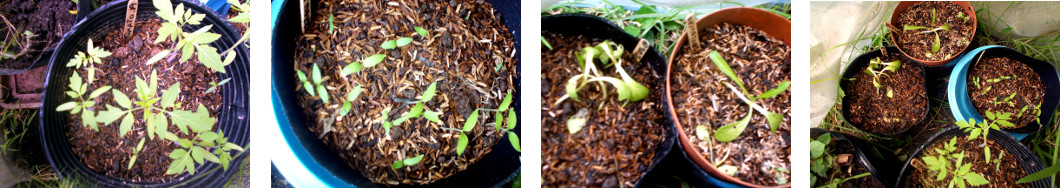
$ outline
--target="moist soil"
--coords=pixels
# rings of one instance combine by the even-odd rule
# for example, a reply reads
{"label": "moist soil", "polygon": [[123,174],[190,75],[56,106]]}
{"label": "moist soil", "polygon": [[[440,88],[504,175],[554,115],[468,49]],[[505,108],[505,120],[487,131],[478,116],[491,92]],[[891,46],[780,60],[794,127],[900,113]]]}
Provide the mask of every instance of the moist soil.
{"label": "moist soil", "polygon": [[[457,155],[456,148],[460,133],[455,128],[461,128],[475,108],[493,109],[498,107],[508,92],[514,92],[518,61],[514,56],[516,47],[506,27],[500,22],[501,16],[488,3],[469,1],[446,2],[435,0],[418,2],[370,0],[366,1],[320,2],[312,5],[316,10],[308,17],[304,35],[298,39],[294,68],[310,75],[314,64],[320,67],[330,100],[330,104],[324,104],[319,96],[310,96],[300,82],[296,90],[299,102],[308,118],[307,128],[335,153],[347,161],[348,165],[373,182],[381,184],[427,184],[460,172],[486,155],[506,133],[493,127],[494,112],[480,114],[480,123],[470,133],[468,147],[462,155]],[[405,115],[432,82],[437,82],[437,93],[425,106],[424,110],[440,112],[441,124],[430,122],[424,118],[416,118],[392,127],[388,137],[382,125],[382,119],[393,120]],[[386,54],[386,60],[373,67],[365,67],[361,72],[344,77],[340,76],[340,70],[350,62],[360,61],[374,54]],[[352,109],[347,116],[338,115],[347,94],[357,85],[363,86],[363,92],[352,103]],[[413,43],[387,51],[379,46],[386,40],[395,40],[401,37],[413,37]],[[397,169],[390,168],[395,161],[420,155],[425,156],[418,164]],[[415,33],[414,25],[429,30],[431,37],[424,37]],[[328,18],[332,13],[335,17],[333,34],[328,31]],[[290,75],[290,79],[298,79],[297,75]]]}
{"label": "moist soil", "polygon": [[1012,113],[1012,122],[1016,127],[1000,127],[1004,129],[1012,129],[1021,128],[1037,122],[1041,104],[1045,91],[1039,76],[1027,65],[1007,57],[994,57],[988,56],[981,59],[970,71],[968,78],[968,91],[973,105],[983,118],[986,112],[1005,113]]}
{"label": "moist soil", "polygon": [[[0,27],[5,28],[0,30],[0,38],[4,41],[16,41],[21,44],[26,43],[23,31],[30,31],[39,36],[32,38],[31,47],[27,49],[26,54],[14,60],[6,59],[0,60],[0,68],[19,69],[27,68],[39,57],[41,52],[55,48],[64,33],[69,30],[75,22],[76,14],[72,14],[68,11],[77,10],[76,4],[69,0],[15,0],[13,1],[0,2],[0,12],[6,20],[0,19]],[[18,53],[23,49],[20,47],[13,46],[6,51],[13,53]],[[17,29],[9,31],[12,27]]]}
{"label": "moist soil", "polygon": [[889,135],[894,135],[904,131],[925,119],[928,112],[928,99],[926,93],[925,80],[922,68],[918,66],[914,62],[903,59],[901,55],[895,52],[885,54],[879,59],[883,62],[901,61],[901,68],[894,72],[889,71],[875,79],[883,87],[877,88],[873,85],[873,75],[862,70],[846,70],[850,71],[857,71],[850,82],[845,91],[849,97],[846,105],[849,115],[848,120],[852,123],[858,125],[863,129],[873,133]]}
{"label": "moist soil", "polygon": [[[176,58],[172,61],[160,61],[150,65],[143,64],[153,55],[172,46],[172,42],[153,43],[161,23],[159,19],[138,20],[132,36],[125,36],[121,34],[120,28],[110,29],[103,38],[92,39],[95,45],[113,53],[110,57],[102,59],[103,63],[94,65],[96,69],[96,80],[88,85],[88,91],[93,91],[97,88],[108,85],[135,99],[135,77],[149,80],[152,69],[157,71],[159,95],[176,82],[181,83],[180,94],[177,100],[180,104],[179,110],[195,110],[200,103],[209,109],[211,117],[218,117],[223,97],[220,92],[204,93],[210,87],[209,83],[224,80],[210,69],[202,66],[195,56],[181,64]],[[99,125],[98,133],[87,126],[82,126],[80,115],[71,115],[66,135],[72,149],[90,169],[114,177],[127,178],[133,181],[152,181],[168,179],[172,175],[164,175],[171,161],[168,156],[169,152],[180,147],[176,143],[157,137],[153,139],[147,138],[145,123],[142,116],[143,110],[133,112],[136,121],[131,131],[123,137],[119,137],[118,127],[119,121],[106,125]],[[114,101],[112,93],[108,92],[94,99],[97,103],[93,109],[98,113],[105,105],[120,106]],[[132,168],[126,169],[133,151],[141,138],[145,138],[144,146]],[[193,139],[193,136],[182,133],[171,125],[167,130],[185,139]],[[84,67],[75,71],[87,81],[88,69]],[[69,100],[77,100],[72,98],[65,98]],[[64,89],[70,89],[64,85]]]}
{"label": "moist soil", "polygon": [[771,132],[766,117],[754,111],[750,122],[742,134],[733,141],[723,143],[712,140],[700,140],[696,134],[695,127],[699,125],[709,126],[712,134],[719,127],[736,122],[745,117],[748,112],[748,105],[722,83],[730,83],[730,79],[717,69],[708,58],[709,51],[718,51],[729,64],[751,94],[759,95],[770,89],[775,88],[784,81],[790,80],[790,49],[788,45],[768,36],[763,32],[746,26],[724,23],[706,29],[701,35],[700,51],[689,52],[692,44],[681,47],[676,64],[673,68],[671,85],[674,109],[683,126],[684,133],[690,141],[707,160],[716,166],[729,165],[737,167],[739,171],[733,176],[746,182],[759,185],[778,185],[777,179],[782,177],[790,181],[790,173],[780,169],[790,169],[790,116],[790,90],[771,98],[754,100],[757,104],[774,113],[786,115],[776,132]]}
{"label": "moist soil", "polygon": [[[578,102],[568,98],[557,105],[556,102],[566,94],[564,89],[568,79],[582,73],[577,63],[576,54],[584,47],[594,46],[604,41],[597,39],[589,39],[582,36],[568,36],[544,32],[543,36],[553,46],[552,51],[542,46],[542,99],[541,166],[544,187],[633,187],[643,177],[652,166],[655,159],[656,150],[663,143],[666,117],[662,113],[663,106],[659,102],[664,90],[659,83],[663,77],[653,71],[656,67],[647,63],[632,60],[632,53],[623,53],[623,66],[633,79],[649,87],[649,95],[641,101],[624,104],[617,100],[613,89],[588,86],[578,92],[582,101]],[[581,109],[589,109],[588,121],[580,131],[574,134],[570,134],[566,125],[567,120],[575,115]],[[605,76],[620,77],[614,68],[598,66]]]}
{"label": "moist soil", "polygon": [[[954,3],[946,1],[925,1],[913,5],[905,12],[899,16],[897,23],[892,30],[898,47],[902,49],[906,54],[916,59],[931,61],[945,60],[958,55],[970,44],[973,34],[975,20],[965,21],[957,16],[964,11],[961,7]],[[932,33],[921,33],[930,29],[904,30],[904,25],[921,26],[931,28],[936,28],[948,23],[950,31],[941,30],[936,32],[940,41],[940,50],[936,53],[932,53],[931,49],[934,43],[936,35]],[[936,12],[935,18],[938,20],[932,21],[932,9]],[[966,12],[963,16],[968,16]]]}
{"label": "moist soil", "polygon": [[[1025,177],[1028,173],[1023,171],[1018,160],[1011,154],[1003,150],[1004,147],[997,143],[990,140],[985,141],[991,150],[991,161],[986,161],[983,152],[983,141],[982,136],[976,139],[968,140],[966,136],[959,136],[956,146],[958,153],[964,152],[963,164],[972,164],[970,172],[978,173],[991,183],[982,186],[985,187],[1028,187],[1024,184],[1015,184],[1017,180]],[[902,187],[946,187],[953,177],[952,172],[942,181],[935,182],[937,173],[929,171],[922,159],[923,156],[938,156],[936,149],[944,149],[944,143],[950,140],[945,139],[937,142],[928,147],[924,148],[917,158],[911,161],[912,171],[904,178],[908,179]],[[1004,152],[999,164],[995,160]],[[955,165],[951,160],[950,166],[951,168]]]}
{"label": "moist soil", "polygon": [[[842,154],[846,154],[850,155],[850,160],[845,163],[836,162],[837,168],[833,169],[832,178],[845,178],[869,172],[867,168],[861,165],[861,159],[857,157],[854,148],[847,142],[837,141],[835,146],[836,150],[835,151],[836,156]],[[840,188],[881,188],[885,186],[878,180],[874,178],[873,175],[848,180],[839,185]],[[832,180],[830,179],[823,180],[818,179],[819,184],[825,184]]]}

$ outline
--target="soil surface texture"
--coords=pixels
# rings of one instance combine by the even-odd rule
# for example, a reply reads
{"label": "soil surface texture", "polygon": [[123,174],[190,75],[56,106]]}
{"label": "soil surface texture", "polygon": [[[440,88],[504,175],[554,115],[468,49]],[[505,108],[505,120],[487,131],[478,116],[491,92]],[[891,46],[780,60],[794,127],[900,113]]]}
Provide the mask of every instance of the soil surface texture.
{"label": "soil surface texture", "polygon": [[[899,16],[898,25],[894,25],[892,31],[898,47],[902,49],[906,54],[920,60],[935,61],[943,60],[958,56],[972,41],[975,20],[969,19],[965,20],[968,16],[961,7],[954,3],[946,1],[925,1],[912,6],[905,12]],[[937,52],[931,52],[936,39],[936,33],[941,45]],[[905,25],[927,27],[927,29],[919,29],[905,30]],[[949,31],[943,30],[934,30],[945,25],[949,25]]]}
{"label": "soil surface texture", "polygon": [[[964,156],[962,164],[971,164],[969,173],[977,173],[990,182],[982,187],[1027,187],[1027,185],[1014,183],[1025,176],[1029,173],[1023,171],[1018,160],[1004,149],[1001,145],[990,140],[987,140],[985,145],[990,147],[991,161],[986,161],[984,154],[984,142],[982,137],[970,140],[965,136],[958,136],[956,144],[956,153],[964,152]],[[929,170],[923,160],[923,156],[940,156],[936,150],[943,150],[946,142],[951,140],[946,138],[926,147],[911,163],[912,168],[911,173],[905,176],[906,180],[903,187],[947,187],[953,176],[953,171],[948,172],[947,177],[941,181],[935,181],[938,173],[933,171]],[[952,170],[956,164],[951,160],[948,167]],[[1001,156],[1000,160],[997,159]]]}
{"label": "soil surface texture", "polygon": [[[143,64],[154,55],[175,45],[169,40],[158,43],[153,42],[158,35],[156,31],[161,25],[161,19],[138,20],[132,36],[123,36],[119,27],[106,31],[105,37],[92,39],[95,45],[113,53],[110,57],[104,58],[102,64],[96,64],[96,80],[89,84],[87,91],[93,91],[103,86],[112,86],[114,90],[119,90],[135,101],[136,77],[149,80],[152,70],[157,71],[158,83],[158,97],[173,84],[180,82],[180,95],[176,98],[179,105],[178,109],[195,110],[200,103],[210,110],[210,117],[218,117],[223,96],[217,91],[204,93],[211,86],[209,82],[219,82],[224,79],[212,70],[204,66],[194,57],[181,64],[177,58],[172,61],[163,60],[149,65]],[[142,109],[132,113],[136,120],[131,131],[123,137],[119,137],[119,120],[109,125],[99,125],[98,132],[87,126],[82,126],[80,115],[70,116],[67,134],[72,149],[90,169],[115,177],[126,178],[136,181],[164,180],[174,175],[164,175],[172,160],[168,156],[170,151],[180,147],[177,143],[168,141],[157,136],[152,139],[148,137]],[[119,106],[115,101],[112,92],[108,92],[94,99],[98,103],[94,107],[96,114],[103,110],[105,105]],[[139,154],[135,163],[131,169],[126,168],[136,146],[141,138],[145,139],[143,150]],[[174,126],[169,126],[167,130],[185,139],[194,139],[193,135],[184,134]],[[87,83],[88,67],[75,70]]]}
{"label": "soil surface texture", "polygon": [[985,112],[1004,113],[1012,113],[1010,121],[1015,127],[999,127],[1003,129],[1013,129],[1025,127],[1033,123],[1037,123],[1041,105],[1045,92],[1039,75],[1027,65],[1007,57],[995,57],[985,56],[969,70],[968,81],[968,93],[973,105],[982,117],[986,118]]}
{"label": "soil surface texture", "polygon": [[[844,92],[849,97],[846,106],[850,117],[846,118],[853,124],[860,125],[862,129],[878,134],[893,135],[905,131],[925,119],[928,112],[928,99],[925,86],[924,70],[915,63],[903,58],[897,51],[884,54],[880,59],[884,63],[900,61],[902,66],[896,71],[883,71],[875,80],[881,87],[874,87],[874,76],[866,71],[870,67],[860,70],[846,70],[850,71],[857,71]],[[874,70],[878,71],[886,66],[882,66]]]}
{"label": "soil surface texture", "polygon": [[[505,25],[500,22],[502,16],[489,3],[476,1],[405,0],[393,1],[372,0],[356,1],[324,1],[312,4],[313,11],[306,19],[305,34],[296,40],[297,46],[294,68],[303,72],[310,78],[314,66],[319,66],[329,103],[323,103],[320,91],[311,96],[301,82],[296,89],[298,100],[309,120],[306,125],[335,154],[346,160],[346,164],[374,183],[391,185],[406,184],[428,184],[453,175],[464,170],[490,152],[497,143],[511,148],[504,138],[506,131],[494,127],[496,116],[494,111],[481,111],[476,128],[469,132],[468,148],[459,156],[456,151],[461,129],[474,109],[497,109],[508,93],[516,90],[518,59],[515,55],[516,46]],[[437,93],[429,102],[424,103],[424,110],[439,112],[442,123],[431,122],[424,118],[413,118],[395,125],[386,133],[382,123],[403,117],[411,110],[427,88],[436,81]],[[346,76],[339,74],[343,68],[353,62],[361,62],[375,54],[383,54],[387,57],[379,64]],[[362,86],[363,92],[351,102],[351,111],[346,115],[340,116],[343,103],[356,86]],[[382,43],[403,37],[411,37],[413,41],[406,46],[389,49],[380,48]],[[391,167],[396,161],[414,157],[421,154],[425,155],[419,163],[395,169]],[[426,29],[429,36],[421,36],[413,29],[417,26]],[[297,74],[289,77],[299,83]]]}
{"label": "soil surface texture", "polygon": [[[869,173],[868,169],[864,166],[861,165],[860,157],[858,158],[853,147],[849,143],[840,141],[835,145],[836,149],[833,153],[837,156],[844,154],[848,154],[849,160],[845,163],[841,163],[837,162],[836,164],[839,168],[834,169],[833,178],[846,178],[865,173]],[[871,175],[863,177],[849,180],[837,186],[841,188],[883,188],[884,186],[880,181],[876,179]],[[818,184],[823,184],[829,182],[830,179],[823,180],[818,178]]]}
{"label": "soil surface texture", "polygon": [[[592,82],[579,92],[581,102],[568,98],[556,104],[566,93],[564,88],[569,78],[582,73],[578,65],[577,55],[583,47],[595,46],[603,41],[599,39],[591,39],[581,36],[568,36],[550,33],[543,33],[544,38],[553,46],[552,51],[542,46],[542,91],[541,170],[544,187],[634,187],[654,164],[656,154],[664,139],[666,118],[662,111],[663,104],[659,102],[664,92],[661,82],[662,75],[655,73],[653,65],[638,61],[632,61],[631,48],[626,48],[627,52],[622,54],[623,68],[635,80],[649,88],[649,95],[641,101],[624,104],[617,99],[613,88],[599,88]],[[574,116],[582,109],[586,109],[588,119],[583,128],[574,134],[568,133],[567,120]],[[620,77],[613,66],[606,68],[596,65],[604,76]]]}
{"label": "soil surface texture", "polygon": [[0,68],[8,68],[15,69],[28,67],[39,57],[41,52],[55,47],[61,38],[74,24],[77,15],[68,11],[77,10],[76,4],[69,0],[16,0],[0,2],[0,13],[3,17],[0,21],[0,39],[11,43],[27,44],[26,38],[23,31],[31,31],[37,36],[32,38],[28,43],[29,48],[27,49],[14,45],[2,50],[10,54],[17,54],[24,51],[26,53],[13,60],[5,58],[0,59]]}
{"label": "soil surface texture", "polygon": [[[735,87],[739,87],[717,68],[708,57],[710,51],[718,51],[742,81],[749,92],[756,96],[776,87],[784,81],[790,80],[790,46],[770,36],[763,32],[746,26],[723,23],[700,32],[702,44],[694,44],[699,46],[700,51],[691,51],[691,45],[680,47],[676,62],[671,68],[671,83],[673,105],[682,127],[684,133],[707,160],[718,167],[729,165],[738,168],[737,173],[733,176],[746,182],[759,185],[778,185],[778,179],[790,183],[790,174],[784,169],[790,169],[790,102],[790,90],[773,97],[755,100],[754,102],[768,111],[785,115],[776,132],[770,131],[769,125],[765,117],[759,112],[749,112],[748,105],[723,83],[730,83]],[[695,128],[700,125],[708,126],[711,136],[719,127],[736,122],[745,117],[749,113],[754,113],[744,132],[733,141],[723,143],[712,140],[700,140],[697,136]]]}

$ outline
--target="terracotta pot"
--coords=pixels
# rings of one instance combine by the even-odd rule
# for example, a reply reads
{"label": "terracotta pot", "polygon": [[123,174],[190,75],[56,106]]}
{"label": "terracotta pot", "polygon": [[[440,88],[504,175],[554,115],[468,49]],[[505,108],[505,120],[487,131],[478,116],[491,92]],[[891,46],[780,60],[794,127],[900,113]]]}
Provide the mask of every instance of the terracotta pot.
{"label": "terracotta pot", "polygon": [[[778,15],[761,9],[745,7],[732,7],[723,9],[713,12],[698,20],[696,25],[701,34],[702,32],[711,26],[723,23],[727,23],[748,26],[762,31],[769,35],[790,45],[791,21]],[[699,152],[689,140],[678,117],[673,105],[671,89],[671,78],[672,66],[675,62],[682,47],[687,41],[686,36],[683,34],[676,44],[675,49],[670,56],[666,72],[666,100],[668,108],[670,114],[675,114],[671,117],[676,126],[682,147],[696,165],[703,169],[709,174],[724,181],[750,187],[767,187],[762,185],[755,185],[725,174],[716,169],[713,164],[709,163]],[[790,183],[780,187],[791,187]]]}
{"label": "terracotta pot", "polygon": [[[963,52],[971,45],[967,45],[960,49],[962,54],[956,54],[947,59],[935,61],[922,60],[908,55],[908,53],[900,47],[898,48],[901,53],[908,58],[913,60],[926,66],[939,66],[944,65],[963,54]],[[897,7],[892,12],[889,24],[893,26],[898,27],[897,21],[900,15],[904,13],[912,6],[922,1],[903,1],[898,3]],[[965,11],[965,14],[970,16],[969,21],[972,21],[972,29],[973,37],[968,39],[971,41],[974,37],[977,27],[977,18],[974,10],[967,1],[953,1]],[[893,33],[890,38],[897,43],[897,41]]]}

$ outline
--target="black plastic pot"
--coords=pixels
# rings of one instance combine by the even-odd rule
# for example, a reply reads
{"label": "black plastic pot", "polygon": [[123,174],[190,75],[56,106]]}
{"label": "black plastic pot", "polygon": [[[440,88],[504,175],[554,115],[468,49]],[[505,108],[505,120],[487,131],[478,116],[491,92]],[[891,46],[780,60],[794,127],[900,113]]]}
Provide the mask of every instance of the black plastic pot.
{"label": "black plastic pot", "polygon": [[[66,62],[78,52],[84,49],[89,38],[99,41],[109,30],[120,29],[126,12],[126,1],[116,1],[107,4],[94,11],[65,34],[51,59],[40,112],[40,131],[45,153],[51,165],[61,178],[74,178],[86,183],[101,187],[221,187],[238,168],[245,155],[236,156],[231,162],[232,166],[226,170],[222,170],[220,165],[213,163],[197,166],[195,175],[183,174],[162,181],[142,181],[108,176],[90,169],[83,163],[81,158],[71,150],[66,134],[70,114],[66,112],[58,112],[54,110],[60,104],[70,99],[63,93],[68,84],[68,77],[73,73],[72,68],[65,67]],[[216,73],[220,77],[232,77],[227,84],[219,86],[218,91],[224,96],[218,117],[217,130],[223,131],[230,142],[246,147],[249,143],[248,85],[249,81],[249,50],[241,46],[236,48],[237,57],[233,64],[225,67],[227,74]],[[202,25],[185,27],[184,31],[193,31],[203,26],[213,25],[209,32],[220,33],[223,37],[210,45],[218,49],[229,49],[241,36],[225,20],[209,13],[207,9],[184,0],[172,0],[173,4],[183,3],[187,8],[196,13],[207,13]],[[151,1],[139,1],[137,20],[158,19]]]}
{"label": "black plastic pot", "polygon": [[[1022,168],[1028,175],[1044,169],[1044,165],[1038,157],[1029,149],[1013,137],[1005,132],[997,130],[991,130],[986,138],[1002,146],[1007,156],[1011,156],[1015,157]],[[936,143],[947,141],[953,137],[960,136],[966,136],[969,134],[954,126],[940,132],[932,137],[928,142],[916,149],[907,159],[899,175],[894,187],[902,187],[905,181],[908,181],[907,175],[913,170],[911,163],[913,159],[919,158],[924,149]],[[1048,179],[1040,179],[1040,180],[1023,184],[1032,187],[1040,187],[1042,188],[1049,187],[1049,183]]]}
{"label": "black plastic pot", "polygon": [[[840,88],[844,91],[850,91],[846,88],[852,83],[852,79],[856,74],[861,73],[868,65],[871,59],[882,56],[882,52],[879,50],[874,50],[857,56],[844,70],[840,84]],[[925,99],[924,111],[917,122],[906,128],[897,132],[891,133],[876,133],[891,136],[893,136],[900,134],[915,126],[921,125],[927,118],[929,111],[931,111],[930,100],[927,93],[928,89],[928,80],[924,80],[922,81],[925,93],[921,95]],[[848,94],[842,98],[842,111],[843,119],[846,123],[850,124],[859,129],[868,131],[861,125],[853,123],[848,120],[850,116],[849,107],[851,103],[846,101],[852,96]],[[924,65],[919,63],[914,63],[917,68],[921,70],[921,77],[922,79],[926,78]],[[898,48],[894,46],[890,46],[885,48],[888,53],[899,53]],[[901,58],[903,63],[911,63],[915,62],[903,56]]]}
{"label": "black plastic pot", "polygon": [[[572,36],[580,35],[590,40],[595,39],[610,40],[621,45],[626,49],[634,49],[637,45],[640,39],[626,33],[623,29],[604,19],[592,15],[584,14],[562,14],[558,15],[541,17],[541,31]],[[655,157],[652,163],[648,165],[649,169],[642,178],[653,172],[655,167],[665,158],[670,151],[677,137],[676,133],[675,126],[671,120],[672,119],[667,106],[656,110],[662,111],[666,117],[664,135],[662,143],[655,150]],[[654,47],[650,47],[639,63],[651,64],[651,66],[658,75],[665,75],[666,64],[666,60]],[[660,77],[653,82],[644,83],[649,86],[663,86],[666,80]],[[660,104],[666,105],[665,96],[660,95],[656,102]],[[639,187],[643,181],[639,179],[635,183]],[[659,89],[652,92],[664,92]]]}
{"label": "black plastic pot", "polygon": [[[12,68],[0,68],[0,75],[12,75],[19,74],[28,70],[31,69],[47,65],[54,51],[54,49],[50,50],[45,50],[41,52],[37,59],[33,63],[26,67]],[[78,3],[78,12],[75,18],[75,24],[83,20],[89,13],[81,10],[89,10],[91,6],[86,4]]]}
{"label": "black plastic pot", "polygon": [[[296,47],[296,39],[301,36],[298,1],[287,0],[283,3],[273,29],[272,70],[272,91],[274,107],[280,131],[289,144],[290,149],[305,168],[323,184],[340,187],[348,186],[367,187],[381,187],[385,185],[375,184],[347,164],[338,154],[332,151],[307,128],[309,121],[298,104],[293,57]],[[426,186],[447,187],[497,187],[513,180],[516,176],[520,167],[520,152],[515,151],[510,144],[505,143],[509,138],[505,137],[492,147],[492,151],[466,169],[451,176],[432,183]],[[508,29],[515,42],[516,49],[520,46],[520,5],[518,1],[486,0],[503,16],[501,21]],[[512,106],[518,114],[520,111],[520,91],[516,89]],[[521,125],[512,130],[521,136]],[[517,75],[514,80],[518,89],[520,80]],[[519,57],[521,50],[517,49],[514,57]]]}
{"label": "black plastic pot", "polygon": [[831,138],[836,142],[845,142],[850,144],[853,148],[859,164],[867,169],[871,173],[872,177],[881,182],[886,187],[893,187],[900,169],[894,168],[902,164],[892,153],[876,145],[856,137],[840,133],[827,131],[827,130],[816,128],[811,128],[811,139],[814,139],[821,135],[826,133],[831,134]]}

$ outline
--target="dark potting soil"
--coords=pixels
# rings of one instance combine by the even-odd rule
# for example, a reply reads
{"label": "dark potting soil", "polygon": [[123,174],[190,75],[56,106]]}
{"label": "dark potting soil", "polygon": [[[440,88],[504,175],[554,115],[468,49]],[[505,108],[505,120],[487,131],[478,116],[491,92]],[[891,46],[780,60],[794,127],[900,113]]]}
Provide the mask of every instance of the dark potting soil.
{"label": "dark potting soil", "polygon": [[[1028,187],[1023,184],[1015,184],[1016,181],[1026,176],[1028,173],[1023,171],[1018,160],[1009,153],[1005,151],[1001,145],[989,140],[986,141],[990,149],[991,157],[991,161],[986,161],[984,154],[984,143],[982,137],[970,140],[965,136],[959,136],[956,143],[957,153],[964,152],[965,155],[961,164],[971,164],[969,173],[977,173],[990,182],[982,187]],[[941,181],[935,181],[937,176],[937,172],[930,171],[923,161],[923,156],[939,156],[938,150],[944,149],[944,144],[951,139],[945,139],[924,148],[920,154],[910,163],[913,168],[909,174],[904,177],[906,180],[903,187],[946,187],[953,176],[952,171],[948,173],[946,178]],[[956,161],[950,161],[949,168],[954,168]],[[995,160],[1003,154],[999,162]]]}
{"label": "dark potting soil", "polygon": [[[891,33],[895,34],[896,45],[900,48],[908,55],[918,59],[932,61],[944,60],[958,55],[970,44],[973,34],[973,25],[976,20],[969,19],[968,21],[958,17],[958,14],[963,14],[963,9],[955,3],[946,1],[924,1],[916,4],[912,6],[905,12],[899,16],[898,25],[894,25]],[[936,38],[935,34],[931,32],[922,33],[928,29],[904,30],[904,25],[921,26],[933,29],[942,26],[947,23],[950,27],[950,31],[940,30],[936,32],[940,41],[940,49],[937,53],[932,53],[932,46]],[[932,19],[933,17],[937,19],[933,23]],[[933,10],[935,10],[935,15],[933,16]]]}
{"label": "dark potting soil", "polygon": [[[460,172],[486,155],[505,133],[492,125],[496,117],[493,112],[480,114],[479,123],[469,134],[470,140],[464,153],[458,156],[456,150],[460,132],[453,129],[462,127],[475,108],[493,109],[498,107],[508,92],[514,92],[518,61],[514,56],[516,47],[506,27],[500,22],[501,16],[488,3],[471,1],[392,1],[370,0],[366,1],[322,2],[312,5],[315,10],[307,20],[304,36],[298,39],[294,68],[310,76],[314,64],[319,66],[330,97],[330,103],[324,104],[319,96],[310,96],[300,83],[296,90],[300,104],[309,119],[307,128],[318,136],[336,154],[347,160],[347,164],[373,182],[381,184],[427,184]],[[437,82],[437,95],[424,105],[424,109],[440,112],[442,124],[430,122],[424,118],[415,118],[392,127],[388,137],[382,125],[383,114],[388,121],[404,116],[415,104],[407,101],[416,101],[432,82]],[[346,77],[340,75],[341,69],[349,63],[362,60],[374,54],[384,54],[388,57],[382,63]],[[347,94],[357,85],[363,86],[363,92],[352,103],[352,109],[348,115],[339,117],[339,112]],[[413,37],[413,43],[387,51],[379,47],[384,41],[395,40],[401,37]],[[425,156],[418,164],[396,169],[391,168],[395,161],[413,157],[421,154]],[[430,37],[424,37],[415,33],[414,25],[429,30]],[[329,32],[328,17],[334,14],[334,34]],[[297,75],[289,75],[291,79],[298,79]]]}
{"label": "dark potting soil", "polygon": [[[177,100],[182,110],[195,110],[200,103],[209,109],[211,117],[218,117],[222,96],[219,92],[204,93],[210,87],[209,82],[220,82],[222,79],[210,69],[200,64],[195,56],[182,64],[176,59],[171,62],[163,60],[150,65],[143,64],[153,55],[174,45],[169,41],[152,43],[157,36],[157,29],[161,27],[159,18],[137,21],[133,36],[123,36],[119,27],[106,32],[106,37],[93,39],[95,45],[113,53],[111,57],[103,58],[103,63],[94,65],[96,69],[96,80],[89,84],[87,92],[103,86],[111,86],[127,95],[132,99],[136,99],[135,88],[136,76],[148,81],[153,70],[157,71],[159,95],[175,83],[180,82],[180,94]],[[153,139],[147,137],[145,124],[142,110],[132,112],[136,120],[132,130],[123,137],[119,137],[119,120],[109,125],[99,125],[98,132],[87,126],[82,126],[80,115],[71,115],[67,137],[72,149],[90,169],[111,176],[131,179],[137,181],[162,180],[168,177],[165,173],[171,161],[168,155],[170,151],[179,147],[176,143],[157,137]],[[94,99],[98,103],[93,107],[96,113],[103,110],[105,105],[120,106],[114,101],[112,90]],[[137,160],[131,169],[126,169],[133,151],[141,138],[145,138],[143,150],[139,154]],[[191,139],[195,137],[180,132],[177,128],[170,126],[167,130],[185,139]],[[83,67],[75,71],[87,82],[88,68]],[[69,89],[65,84],[63,89]]]}
{"label": "dark potting soil", "polygon": [[864,71],[870,67],[862,70],[846,70],[850,71],[857,71],[844,92],[849,96],[848,100],[849,114],[848,120],[855,124],[861,125],[863,129],[873,133],[889,135],[893,135],[903,131],[923,120],[928,110],[928,101],[925,89],[923,70],[913,62],[902,58],[901,54],[896,51],[883,54],[879,59],[883,62],[901,61],[901,68],[894,72],[888,71],[874,80],[883,87],[878,88],[873,85],[873,74]]}
{"label": "dark potting soil", "polygon": [[[842,179],[865,173],[869,173],[868,169],[864,166],[862,166],[860,160],[856,155],[854,148],[848,142],[833,142],[838,144],[834,145],[835,149],[835,153],[837,157],[844,154],[849,155],[849,160],[844,163],[836,162],[837,168],[833,169],[832,178],[837,178]],[[863,177],[848,180],[839,185],[840,188],[881,188],[885,186],[871,175]],[[821,186],[832,180],[828,179],[818,179],[818,185],[814,186]]]}
{"label": "dark potting soil", "polygon": [[[691,47],[687,45],[681,47],[676,64],[672,66],[671,85],[674,108],[686,135],[706,159],[716,166],[729,165],[737,167],[739,171],[733,176],[746,182],[761,185],[778,185],[778,179],[790,180],[790,173],[783,169],[790,169],[790,116],[790,91],[785,91],[774,97],[755,100],[757,104],[772,112],[786,115],[776,132],[770,131],[769,125],[765,117],[758,112],[748,112],[748,105],[723,83],[731,82],[729,78],[717,69],[708,57],[709,51],[718,51],[729,64],[751,94],[759,95],[770,89],[775,88],[784,81],[790,80],[790,46],[769,36],[763,32],[746,26],[724,23],[709,28],[701,33],[701,51],[689,52]],[[733,141],[723,143],[712,140],[700,140],[697,136],[695,127],[699,125],[709,126],[712,133],[722,126],[736,122],[745,117],[749,113],[754,113],[744,132]]]}
{"label": "dark potting soil", "polygon": [[1012,129],[1024,127],[1031,123],[1037,123],[1038,115],[1045,91],[1039,76],[1027,65],[1006,57],[997,57],[985,56],[969,70],[968,83],[968,93],[973,105],[982,117],[986,118],[985,112],[1004,113],[1012,113],[1010,122],[1014,123],[1015,127],[1000,127],[1004,129]]}
{"label": "dark potting soil", "polygon": [[76,18],[76,14],[69,13],[73,10],[77,10],[76,4],[69,0],[14,0],[10,1],[0,2],[0,13],[3,17],[0,21],[0,33],[0,37],[3,41],[16,42],[20,44],[26,44],[24,31],[30,31],[39,36],[32,38],[28,50],[15,46],[3,50],[15,54],[25,50],[25,54],[13,60],[4,58],[0,61],[0,68],[24,68],[30,66],[39,57],[41,52],[55,47],[61,38],[72,26]]}
{"label": "dark potting soil", "polygon": [[[592,40],[579,36],[566,36],[547,32],[542,34],[552,46],[552,51],[542,46],[542,97],[541,101],[542,113],[541,152],[543,187],[633,187],[646,173],[656,157],[655,150],[662,144],[666,117],[662,114],[662,104],[657,102],[664,92],[664,88],[657,82],[664,77],[653,71],[652,65],[632,60],[632,53],[623,53],[623,66],[631,77],[649,88],[649,95],[641,101],[624,104],[616,99],[614,89],[588,86],[579,92],[582,101],[578,102],[567,98],[557,106],[556,102],[565,95],[565,86],[569,78],[582,73],[578,66],[576,53],[584,47],[594,46],[603,41],[596,39]],[[575,115],[580,109],[588,109],[589,113],[587,122],[582,129],[574,134],[570,134],[567,127],[567,120]],[[598,66],[605,76],[619,77],[613,67],[606,68]]]}

